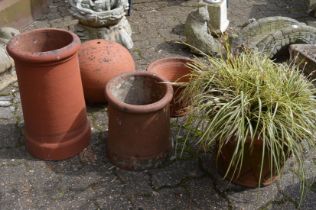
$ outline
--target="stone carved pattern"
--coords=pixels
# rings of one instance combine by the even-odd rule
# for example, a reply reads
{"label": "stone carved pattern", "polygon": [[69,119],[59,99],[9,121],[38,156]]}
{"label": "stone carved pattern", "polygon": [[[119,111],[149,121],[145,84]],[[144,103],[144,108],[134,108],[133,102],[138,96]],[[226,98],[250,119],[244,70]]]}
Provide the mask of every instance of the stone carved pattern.
{"label": "stone carved pattern", "polygon": [[79,19],[80,23],[89,26],[95,27],[110,26],[118,23],[120,19],[124,17],[129,7],[128,0],[94,0],[96,1],[90,0],[68,0],[71,6],[70,11],[73,16]]}
{"label": "stone carved pattern", "polygon": [[76,32],[83,41],[91,39],[101,38],[107,40],[116,41],[124,45],[126,48],[131,49],[133,46],[133,42],[131,37],[132,31],[130,25],[125,17],[126,13],[129,8],[128,0],[69,0],[70,6],[71,4],[70,12],[73,16],[79,20],[79,24],[77,28],[76,27]]}
{"label": "stone carved pattern", "polygon": [[123,17],[120,22],[116,25],[111,27],[104,27],[96,29],[96,28],[91,27],[83,25],[78,25],[76,28],[76,32],[79,37],[80,37],[82,41],[86,41],[92,39],[103,39],[107,40],[116,41],[119,43],[123,44],[127,49],[131,49],[133,46],[133,42],[131,37],[132,31],[130,26],[127,21],[126,17]]}
{"label": "stone carved pattern", "polygon": [[242,45],[247,48],[254,49],[258,51],[267,54],[271,58],[277,55],[280,51],[285,49],[292,44],[300,43],[311,44],[316,44],[316,29],[298,21],[290,18],[284,17],[276,16],[274,17],[270,17],[262,18],[257,20],[253,20],[242,28],[237,39],[234,40],[234,47],[237,48]]}

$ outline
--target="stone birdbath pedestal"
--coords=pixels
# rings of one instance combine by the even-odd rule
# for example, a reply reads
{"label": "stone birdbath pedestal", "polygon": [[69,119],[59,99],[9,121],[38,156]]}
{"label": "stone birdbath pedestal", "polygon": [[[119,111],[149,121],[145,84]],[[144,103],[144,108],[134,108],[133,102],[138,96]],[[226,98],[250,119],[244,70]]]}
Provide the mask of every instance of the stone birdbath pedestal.
{"label": "stone birdbath pedestal", "polygon": [[130,50],[133,46],[133,42],[131,37],[132,31],[129,23],[125,16],[129,8],[128,0],[69,0],[70,6],[71,4],[70,13],[80,21],[75,30],[75,31],[82,41],[93,39],[102,39],[114,41],[120,43]]}

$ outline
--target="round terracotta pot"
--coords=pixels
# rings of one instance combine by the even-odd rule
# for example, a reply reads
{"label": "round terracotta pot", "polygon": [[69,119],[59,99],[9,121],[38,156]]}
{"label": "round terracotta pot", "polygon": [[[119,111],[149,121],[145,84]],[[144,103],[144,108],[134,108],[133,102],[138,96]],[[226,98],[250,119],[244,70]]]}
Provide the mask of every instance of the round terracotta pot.
{"label": "round terracotta pot", "polygon": [[90,138],[90,126],[86,114],[86,110],[82,87],[77,53],[80,46],[80,39],[74,34],[65,30],[53,29],[38,29],[18,35],[11,40],[7,46],[7,50],[14,60],[16,69],[25,125],[26,148],[34,156],[46,160],[59,160],[69,158],[75,155],[85,148],[89,144]]}
{"label": "round terracotta pot", "polygon": [[147,72],[139,72],[135,73],[126,73],[112,79],[106,86],[106,94],[108,101],[109,133],[107,141],[107,155],[112,162],[119,167],[129,170],[137,170],[154,167],[160,164],[168,155],[172,147],[170,136],[170,121],[169,104],[173,95],[173,91],[171,85],[167,84],[164,80]]}
{"label": "round terracotta pot", "polygon": [[[157,60],[152,63],[147,67],[147,71],[157,75],[166,80],[170,82],[189,82],[189,76],[188,76],[191,71],[187,64],[193,61],[189,58],[179,57],[171,57]],[[177,117],[182,116],[186,114],[188,110],[187,104],[180,102],[180,97],[185,87],[173,84],[174,96],[170,105],[170,113],[171,117]]]}
{"label": "round terracotta pot", "polygon": [[[241,169],[238,175],[238,171],[234,174],[232,169],[225,178],[235,184],[251,188],[255,188],[259,186],[267,186],[271,184],[278,178],[277,174],[275,169],[271,175],[271,163],[270,154],[266,149],[263,165],[261,180],[260,179],[260,175],[262,156],[263,142],[259,139],[254,140],[253,144],[251,146],[251,141],[252,140],[248,139],[245,144],[243,161]],[[224,176],[229,166],[231,159],[236,147],[236,141],[231,140],[221,148],[220,154],[217,160],[217,167],[219,168],[219,172]]]}
{"label": "round terracotta pot", "polygon": [[101,103],[105,103],[106,101],[104,93],[104,88],[108,81],[114,77],[120,74],[128,72],[135,72],[135,63],[132,56],[126,48],[119,44],[115,42],[109,41],[102,39],[96,39],[98,40],[93,40],[83,43],[79,51],[79,60],[81,72],[82,81],[83,85],[85,98],[88,103],[92,104]]}

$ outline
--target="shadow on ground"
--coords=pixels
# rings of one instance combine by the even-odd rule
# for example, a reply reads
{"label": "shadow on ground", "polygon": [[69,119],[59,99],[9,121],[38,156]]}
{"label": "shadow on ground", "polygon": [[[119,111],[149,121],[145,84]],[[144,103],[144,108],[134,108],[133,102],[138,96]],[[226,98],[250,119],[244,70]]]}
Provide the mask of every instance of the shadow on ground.
{"label": "shadow on ground", "polygon": [[163,0],[168,2],[168,6],[177,6],[182,3],[190,1],[191,0]]}
{"label": "shadow on ground", "polygon": [[32,159],[32,157],[25,151],[25,147],[24,138],[22,133],[22,129],[20,128],[15,124],[3,122],[0,122],[5,124],[0,124],[0,160],[3,159]]}
{"label": "shadow on ground", "polygon": [[192,57],[192,53],[190,53],[190,49],[188,47],[181,43],[177,41],[168,41],[164,42],[160,43],[162,44],[158,44],[155,50],[160,53],[166,53],[170,56],[171,55],[181,56],[188,57]]}

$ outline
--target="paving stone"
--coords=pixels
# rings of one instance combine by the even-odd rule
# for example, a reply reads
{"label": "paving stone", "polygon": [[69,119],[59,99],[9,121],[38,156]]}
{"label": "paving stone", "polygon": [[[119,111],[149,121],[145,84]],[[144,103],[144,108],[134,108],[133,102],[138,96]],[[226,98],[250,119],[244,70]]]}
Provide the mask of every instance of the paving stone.
{"label": "paving stone", "polygon": [[[14,148],[24,145],[21,131],[15,124],[8,123],[7,121],[4,121],[0,122],[0,149],[3,148]],[[1,109],[0,107],[0,111],[1,113]]]}
{"label": "paving stone", "polygon": [[0,99],[0,107],[7,107],[11,105],[11,102],[9,101],[1,101]]}
{"label": "paving stone", "polygon": [[133,207],[133,206],[131,202],[125,193],[124,188],[120,181],[116,178],[99,184],[94,187],[95,194],[94,199],[94,200],[96,204],[99,209],[129,209]]}
{"label": "paving stone", "polygon": [[18,91],[17,90],[16,86],[15,88],[12,84],[2,90],[0,92],[0,96],[8,96],[14,92]]}
{"label": "paving stone", "polygon": [[316,195],[315,191],[308,191],[306,196],[302,202],[300,208],[306,210],[314,210],[316,205],[316,199],[315,201]]}
{"label": "paving stone", "polygon": [[229,209],[230,207],[228,200],[224,197],[219,194],[214,188],[213,181],[210,177],[203,177],[205,178],[191,180],[188,184],[187,189],[189,191],[193,209],[203,209],[207,207],[209,209]]}
{"label": "paving stone", "polygon": [[134,209],[138,210],[153,209],[165,210],[174,209],[193,209],[191,203],[191,201],[189,195],[186,190],[182,187],[175,187],[177,188],[167,189],[169,188],[159,190],[158,192],[154,192],[153,194],[144,195],[140,195],[132,198],[131,200],[134,205]]}
{"label": "paving stone", "polygon": [[228,189],[225,192],[226,196],[227,194],[227,198],[231,203],[231,205],[235,207],[233,208],[241,209],[250,210],[265,206],[268,203],[276,199],[279,199],[281,196],[278,191],[276,184],[273,184],[273,185],[262,188],[248,189],[244,188],[236,191],[236,188]]}
{"label": "paving stone", "polygon": [[201,177],[205,174],[200,170],[198,161],[194,160],[189,160],[187,161],[176,161],[168,166],[163,168],[155,169],[149,171],[152,176],[152,184],[154,188],[154,189],[158,189],[166,187],[172,187],[180,185],[184,182],[190,179],[193,179]]}
{"label": "paving stone", "polygon": [[0,96],[0,102],[3,101],[11,101],[13,97],[9,95],[5,96]]}
{"label": "paving stone", "polygon": [[153,189],[151,188],[150,177],[149,175],[144,172],[135,172],[118,169],[115,172],[118,178],[123,184],[125,193],[130,197],[133,197],[139,195],[150,195],[153,193]]}
{"label": "paving stone", "polygon": [[296,165],[293,163],[293,159],[289,160],[284,170],[284,174],[278,182],[278,187],[281,194],[288,198],[292,201],[297,205],[302,202],[302,206],[309,208],[316,203],[311,199],[315,199],[316,194],[315,193],[315,178],[316,170],[315,163],[316,157],[314,151],[310,151],[310,152],[306,154],[307,158],[304,162],[305,176],[306,187],[305,191],[306,195],[305,199],[303,201],[300,200],[301,192],[301,187],[299,179],[297,175],[293,173],[296,169]]}
{"label": "paving stone", "polygon": [[24,163],[24,160],[33,158],[27,153],[27,152],[24,145],[22,145],[22,146],[14,148],[15,147],[9,148],[11,147],[1,147],[0,150],[0,168],[2,165],[4,166],[8,165],[13,167],[22,163]]}
{"label": "paving stone", "polygon": [[27,197],[31,190],[31,186],[27,178],[26,174],[27,170],[24,164],[20,163],[16,165],[1,165],[0,190],[1,197],[0,204],[1,208],[6,209],[20,209],[21,207],[25,208],[29,207],[29,203],[27,202],[22,202],[20,199],[20,202],[17,202],[19,198],[23,197]]}
{"label": "paving stone", "polygon": [[273,210],[281,210],[279,209],[293,210],[297,209],[295,205],[289,201],[281,201],[277,202],[273,202],[269,204],[264,208],[262,209]]}
{"label": "paving stone", "polygon": [[12,112],[12,108],[10,107],[0,107],[0,119],[10,119],[14,117]]}

